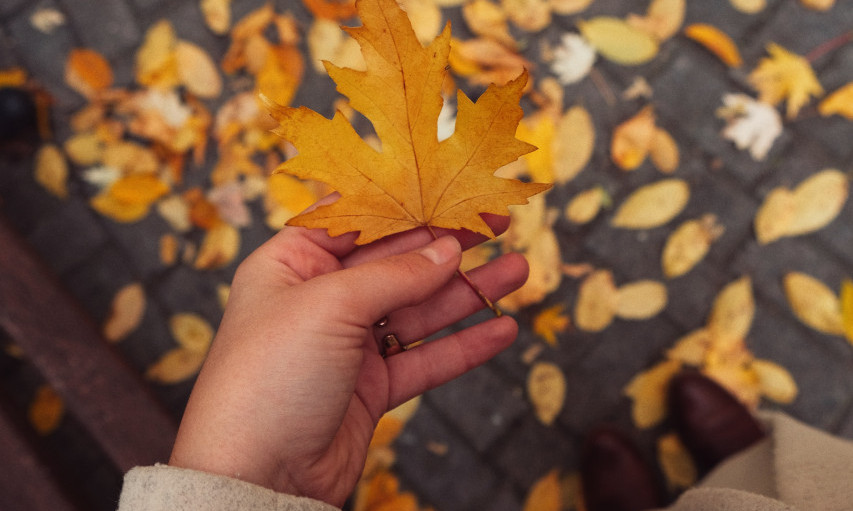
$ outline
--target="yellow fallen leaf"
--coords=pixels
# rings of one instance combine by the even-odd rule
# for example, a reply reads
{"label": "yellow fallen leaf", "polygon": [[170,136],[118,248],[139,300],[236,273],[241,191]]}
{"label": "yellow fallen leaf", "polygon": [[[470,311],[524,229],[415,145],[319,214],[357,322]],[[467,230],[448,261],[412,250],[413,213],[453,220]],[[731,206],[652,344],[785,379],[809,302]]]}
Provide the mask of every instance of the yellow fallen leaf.
{"label": "yellow fallen leaf", "polygon": [[648,105],[635,115],[615,128],[611,142],[611,160],[623,170],[629,171],[635,169],[641,165],[648,155],[655,133],[655,117],[653,107]]}
{"label": "yellow fallen leaf", "polygon": [[86,48],[77,48],[70,51],[66,64],[65,79],[69,86],[85,97],[90,98],[112,86],[114,77],[112,69],[108,61],[97,51]]}
{"label": "yellow fallen leaf", "polygon": [[175,47],[175,56],[178,68],[178,75],[181,82],[189,92],[199,97],[208,99],[218,97],[222,91],[222,79],[216,66],[206,51],[198,45],[185,41],[178,41]]}
{"label": "yellow fallen leaf", "polygon": [[671,174],[678,168],[680,161],[680,152],[676,142],[669,132],[661,128],[656,127],[649,148],[649,157],[658,170],[666,174]]}
{"label": "yellow fallen leaf", "polygon": [[532,328],[534,332],[547,342],[551,347],[557,347],[557,334],[565,332],[570,327],[571,323],[570,319],[565,313],[565,306],[562,304],[558,304],[551,307],[544,309],[535,316],[532,322]]}
{"label": "yellow fallen leaf", "polygon": [[593,0],[549,0],[549,4],[553,13],[563,15],[575,14],[584,10],[591,4]]}
{"label": "yellow fallen leaf", "polygon": [[615,213],[611,223],[614,227],[630,229],[647,229],[664,225],[681,213],[688,201],[690,196],[689,186],[685,180],[671,178],[663,180],[641,187],[628,196]]}
{"label": "yellow fallen leaf", "polygon": [[769,57],[763,58],[748,77],[748,81],[759,93],[759,100],[774,105],[787,98],[786,116],[789,120],[795,117],[812,96],[817,97],[823,95],[823,90],[808,60],[801,56],[788,51],[777,44],[772,43],[767,46]]}
{"label": "yellow fallen leaf", "polygon": [[631,26],[628,22],[617,18],[602,16],[578,22],[578,27],[581,33],[599,52],[604,57],[618,64],[629,65],[637,65],[647,63],[658,54],[658,43],[656,39],[644,31]]}
{"label": "yellow fallen leaf", "polygon": [[751,279],[747,276],[743,276],[725,286],[717,295],[714,301],[707,325],[715,345],[725,347],[737,342],[741,342],[745,338],[751,327],[755,312],[755,304],[752,289]]}
{"label": "yellow fallen leaf", "polygon": [[258,92],[280,105],[289,105],[295,94],[301,82],[304,70],[302,57],[300,52],[297,48],[290,46],[282,46],[269,49],[264,64],[259,71],[256,78],[256,88]]}
{"label": "yellow fallen leaf", "polygon": [[729,36],[716,27],[708,24],[700,23],[688,25],[684,31],[685,35],[703,46],[716,56],[725,64],[730,67],[737,68],[743,66],[743,61],[737,46]]}
{"label": "yellow fallen leaf", "polygon": [[616,315],[624,319],[639,320],[651,318],[659,313],[666,307],[668,299],[667,289],[662,283],[650,280],[642,280],[623,285],[618,288],[617,297]]}
{"label": "yellow fallen leaf", "polygon": [[784,286],[787,299],[794,313],[803,323],[820,332],[833,335],[844,335],[844,328],[839,299],[833,291],[822,282],[806,274],[798,272],[790,272],[784,276]]}
{"label": "yellow fallen leaf", "polygon": [[731,5],[736,9],[741,12],[748,14],[754,14],[759,12],[763,10],[766,6],[766,0],[730,0]]}
{"label": "yellow fallen leaf", "polygon": [[524,511],[561,511],[563,507],[562,489],[560,481],[558,469],[553,469],[533,483],[525,499],[522,509]]}
{"label": "yellow fallen leaf", "polygon": [[226,35],[231,25],[231,0],[200,0],[200,8],[206,24],[211,31],[219,35]]}
{"label": "yellow fallen leaf", "polygon": [[659,438],[657,444],[657,450],[658,462],[666,479],[667,485],[670,489],[684,489],[693,486],[698,478],[698,471],[689,452],[675,433],[668,433]]}
{"label": "yellow fallen leaf", "polygon": [[782,404],[790,404],[796,399],[798,392],[797,384],[789,372],[783,367],[773,362],[766,360],[754,360],[749,367],[757,374],[762,394],[769,399]]}
{"label": "yellow fallen leaf", "polygon": [[529,176],[533,181],[547,183],[554,183],[553,163],[555,159],[552,153],[552,148],[556,127],[553,119],[547,115],[535,115],[530,118],[524,119],[519,123],[516,132],[516,138],[538,148],[520,158],[526,165]]}
{"label": "yellow fallen leaf", "polygon": [[599,186],[581,192],[569,201],[565,211],[565,215],[568,220],[576,224],[585,224],[595,218],[603,205],[608,203],[606,192]]}
{"label": "yellow fallen leaf", "polygon": [[168,266],[174,265],[177,261],[179,245],[177,238],[174,234],[168,233],[162,235],[159,241],[159,256],[162,264]]}
{"label": "yellow fallen leaf", "polygon": [[172,384],[181,382],[196,375],[200,369],[206,357],[206,352],[202,352],[183,348],[174,348],[166,353],[146,370],[145,374],[147,378],[156,382],[164,384]]}
{"label": "yellow fallen leaf", "polygon": [[34,176],[37,183],[38,183],[55,196],[63,199],[68,197],[68,166],[62,151],[54,144],[49,143],[42,146],[36,155],[35,160],[35,172]]}
{"label": "yellow fallen leaf", "polygon": [[17,67],[8,68],[0,70],[0,87],[21,87],[25,86],[28,80],[27,73],[23,68]]}
{"label": "yellow fallen leaf", "polygon": [[576,325],[582,330],[593,332],[601,331],[611,323],[616,313],[619,301],[618,291],[613,281],[613,276],[611,272],[606,270],[598,270],[586,277],[579,287],[574,316]]}
{"label": "yellow fallen leaf", "polygon": [[850,82],[835,91],[818,104],[818,110],[821,116],[830,116],[834,114],[840,115],[848,119],[853,120],[853,82]]}
{"label": "yellow fallen leaf", "polygon": [[849,192],[849,181],[845,174],[835,169],[827,169],[814,174],[804,180],[792,191],[782,187],[776,188],[769,193],[756,215],[755,222],[756,237],[760,243],[765,244],[786,236],[793,236],[805,234],[821,229],[837,218],[847,200]]}
{"label": "yellow fallen leaf", "polygon": [[537,32],[543,29],[551,23],[551,10],[547,0],[501,0],[501,5],[511,21],[520,28],[528,32]]}
{"label": "yellow fallen leaf", "polygon": [[509,30],[507,13],[498,5],[489,0],[473,0],[464,4],[462,8],[462,15],[469,29],[476,35],[486,37],[492,38],[513,49],[517,44]]}
{"label": "yellow fallen leaf", "polygon": [[186,350],[206,353],[213,339],[214,331],[210,324],[203,318],[197,314],[191,313],[179,313],[172,316],[169,321],[170,332],[180,346]]}
{"label": "yellow fallen leaf", "polygon": [[667,413],[666,400],[668,385],[672,378],[681,368],[681,362],[677,360],[666,360],[635,376],[625,387],[624,394],[632,400],[632,419],[635,425],[640,428],[647,428],[653,426],[663,420]]}
{"label": "yellow fallen leaf", "polygon": [[399,4],[405,12],[411,23],[416,36],[421,43],[425,45],[429,44],[438,35],[442,28],[442,13],[438,6],[431,0],[400,0]]}
{"label": "yellow fallen leaf", "polygon": [[53,388],[46,384],[38,387],[34,397],[28,408],[28,421],[38,434],[45,435],[52,433],[59,425],[64,415],[65,407],[64,403],[62,399]]}
{"label": "yellow fallen leaf", "polygon": [[682,25],[685,17],[686,4],[685,0],[653,0],[650,5],[645,16],[629,15],[628,22],[633,26],[646,32],[659,41],[664,41],[670,38],[678,32]]}
{"label": "yellow fallen leaf", "polygon": [[152,174],[132,174],[123,177],[114,182],[108,189],[108,193],[120,201],[131,203],[137,203],[149,205],[164,195],[169,192],[169,186],[157,176]]}
{"label": "yellow fallen leaf", "polygon": [[103,326],[103,333],[105,338],[110,341],[115,342],[122,340],[138,327],[143,317],[147,301],[143,286],[137,282],[125,285],[117,292],[112,301],[110,312]]}
{"label": "yellow fallen leaf", "polygon": [[208,230],[203,240],[198,253],[193,264],[194,269],[217,269],[225,267],[233,261],[239,251],[240,245],[240,235],[239,230],[229,224],[223,222]]}
{"label": "yellow fallen leaf", "polygon": [[107,192],[103,192],[90,199],[90,206],[99,213],[118,222],[127,223],[135,222],[145,217],[150,212],[150,205],[142,202],[127,202],[119,200],[113,195]]}
{"label": "yellow fallen leaf", "polygon": [[171,23],[167,20],[161,20],[150,27],[147,31],[142,45],[137,52],[136,61],[136,80],[140,85],[165,89],[176,86],[180,82],[178,65],[175,50],[178,40]]}
{"label": "yellow fallen leaf", "polygon": [[586,167],[593,153],[595,142],[595,130],[591,116],[585,107],[577,105],[570,108],[561,116],[556,125],[556,131],[552,149],[554,181],[562,184],[570,181]]}
{"label": "yellow fallen leaf", "polygon": [[275,230],[281,229],[286,221],[305,210],[319,198],[315,192],[303,182],[294,177],[283,174],[272,174],[268,179],[267,193],[269,198],[268,205],[269,210],[267,224]]}
{"label": "yellow fallen leaf", "polygon": [[842,321],[845,336],[850,343],[853,344],[853,281],[846,279],[842,282],[842,286],[840,294]]}
{"label": "yellow fallen leaf", "polygon": [[96,165],[100,162],[104,152],[105,146],[100,136],[94,132],[77,133],[64,142],[63,147],[69,159],[76,164],[85,167]]}
{"label": "yellow fallen leaf", "polygon": [[550,426],[558,416],[564,405],[566,386],[565,377],[562,371],[557,365],[547,362],[538,362],[530,370],[527,381],[527,391],[537,417],[543,424]]}
{"label": "yellow fallen leaf", "polygon": [[712,243],[722,235],[724,227],[718,224],[715,215],[709,214],[699,219],[688,220],[675,229],[672,234],[668,237],[661,256],[664,275],[668,278],[674,278],[685,274],[703,259],[709,250]]}
{"label": "yellow fallen leaf", "polygon": [[800,3],[807,8],[819,11],[827,11],[831,9],[835,4],[836,0],[800,0]]}
{"label": "yellow fallen leaf", "polygon": [[714,380],[726,389],[747,407],[754,410],[760,402],[762,391],[757,373],[745,364],[736,364],[724,362],[722,363],[712,363],[706,364],[702,371],[704,375]]}
{"label": "yellow fallen leaf", "polygon": [[708,351],[712,344],[713,340],[711,332],[708,328],[700,328],[685,335],[678,340],[673,347],[666,352],[666,358],[679,361],[685,364],[698,367],[704,363]]}

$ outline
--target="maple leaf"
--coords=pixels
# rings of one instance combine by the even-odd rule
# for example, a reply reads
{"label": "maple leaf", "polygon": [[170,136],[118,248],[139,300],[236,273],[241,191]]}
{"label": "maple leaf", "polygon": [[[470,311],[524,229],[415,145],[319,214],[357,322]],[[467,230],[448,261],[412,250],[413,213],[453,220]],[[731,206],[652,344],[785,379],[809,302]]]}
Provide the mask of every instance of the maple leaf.
{"label": "maple leaf", "polygon": [[508,214],[508,204],[527,204],[527,198],[551,186],[495,177],[494,170],[533,150],[532,146],[515,138],[516,126],[524,113],[518,103],[527,80],[527,72],[504,86],[491,85],[475,103],[460,91],[457,95],[458,114],[455,133],[439,143],[436,123],[442,107],[442,90],[450,48],[450,25],[426,48],[418,41],[404,12],[391,0],[361,0],[357,6],[363,26],[344,29],[361,45],[367,71],[347,69],[325,63],[329,74],[338,85],[338,91],[349,97],[351,106],[369,118],[382,144],[381,153],[371,148],[355,131],[340,111],[330,120],[305,107],[293,108],[277,105],[266,98],[265,102],[280,125],[274,132],[297,147],[298,155],[279,166],[279,171],[328,183],[341,194],[339,201],[292,218],[287,224],[327,229],[331,236],[359,230],[358,244],[365,244],[385,236],[423,226],[468,230],[494,236],[480,213]]}
{"label": "maple leaf", "polygon": [[774,105],[787,98],[786,116],[790,119],[795,118],[799,111],[809,100],[811,96],[821,96],[824,92],[808,60],[794,53],[788,51],[779,45],[771,43],[766,47],[770,56],[761,60],[758,66],[748,77],[750,84],[759,91],[761,101]]}

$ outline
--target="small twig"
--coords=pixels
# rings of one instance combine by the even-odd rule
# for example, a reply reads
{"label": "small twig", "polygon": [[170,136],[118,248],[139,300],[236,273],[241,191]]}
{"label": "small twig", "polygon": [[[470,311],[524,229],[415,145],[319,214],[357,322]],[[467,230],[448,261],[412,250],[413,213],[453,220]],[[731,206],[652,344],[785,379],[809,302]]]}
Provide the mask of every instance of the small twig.
{"label": "small twig", "polygon": [[[460,269],[457,269],[457,274],[477,295],[480,300],[493,312],[496,317],[502,317],[503,313],[501,309],[488,298],[485,294],[470,278],[467,274]],[[437,235],[431,226],[427,225],[426,227],[434,239],[438,239]]]}
{"label": "small twig", "polygon": [[617,102],[617,98],[609,84],[603,75],[596,69],[592,68],[590,71],[589,75],[597,89],[604,99],[608,106],[614,106]]}
{"label": "small twig", "polygon": [[822,43],[810,51],[805,57],[809,63],[813,63],[818,59],[835,50],[843,46],[853,40],[853,29]]}

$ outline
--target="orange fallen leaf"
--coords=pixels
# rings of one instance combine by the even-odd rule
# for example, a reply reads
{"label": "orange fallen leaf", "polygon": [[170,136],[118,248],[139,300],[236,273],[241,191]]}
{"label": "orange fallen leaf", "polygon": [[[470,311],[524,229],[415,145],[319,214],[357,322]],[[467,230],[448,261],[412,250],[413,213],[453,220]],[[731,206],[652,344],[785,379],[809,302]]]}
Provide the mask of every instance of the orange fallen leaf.
{"label": "orange fallen leaf", "polygon": [[53,388],[48,385],[40,385],[37,390],[34,397],[28,408],[28,418],[31,425],[39,435],[45,435],[49,434],[55,430],[59,425],[64,415],[65,407],[63,400]]}
{"label": "orange fallen leaf", "polygon": [[698,23],[687,26],[684,31],[685,35],[703,46],[720,59],[726,66],[737,68],[743,65],[743,61],[739,51],[733,40],[726,34],[716,27],[708,24]]}
{"label": "orange fallen leaf", "polygon": [[827,11],[831,9],[835,4],[837,0],[800,0],[800,3],[804,6],[811,9],[819,11]]}
{"label": "orange fallen leaf", "polygon": [[315,17],[336,20],[344,20],[355,17],[357,13],[356,3],[355,0],[302,0],[303,4],[308,8]]}
{"label": "orange fallen leaf", "polygon": [[641,165],[649,153],[655,133],[655,118],[653,106],[649,105],[633,116],[616,127],[611,142],[611,159],[620,169],[628,171],[633,170]]}
{"label": "orange fallen leaf", "polygon": [[532,322],[532,330],[552,347],[557,347],[557,334],[565,332],[570,326],[571,322],[569,318],[565,313],[565,306],[562,304],[558,304],[551,307],[544,309],[535,316]]}
{"label": "orange fallen leaf", "polygon": [[840,294],[840,302],[842,318],[842,323],[844,330],[844,334],[847,340],[853,345],[853,282],[849,279],[845,279],[842,283]]}
{"label": "orange fallen leaf", "polygon": [[536,481],[529,490],[524,502],[522,511],[560,511],[563,507],[562,489],[558,469],[553,469]]}
{"label": "orange fallen leaf", "polygon": [[853,82],[851,82],[836,90],[823,100],[818,106],[819,113],[823,116],[829,116],[835,114],[840,115],[848,119],[853,120]]}
{"label": "orange fallen leaf", "polygon": [[295,145],[299,154],[281,165],[278,170],[303,178],[327,182],[342,195],[336,202],[290,219],[289,225],[326,228],[332,236],[359,230],[359,245],[398,232],[424,226],[458,229],[464,228],[487,235],[493,234],[479,214],[488,212],[507,215],[507,204],[525,204],[529,196],[548,189],[550,185],[524,183],[494,176],[494,171],[532,149],[513,136],[523,112],[518,103],[527,80],[526,73],[505,86],[491,86],[474,104],[462,92],[457,96],[458,113],[455,134],[440,143],[437,138],[437,119],[443,103],[441,93],[450,45],[449,26],[427,49],[420,45],[405,15],[393,0],[363,0],[358,7],[363,26],[346,30],[366,49],[367,72],[361,72],[327,65],[327,69],[353,107],[371,120],[382,145],[382,152],[374,151],[339,113],[331,121],[306,108],[288,108],[266,100],[269,109],[280,125],[275,132]]}
{"label": "orange fallen leaf", "polygon": [[71,49],[66,63],[65,80],[75,90],[87,98],[91,98],[97,93],[105,90],[112,86],[114,77],[112,69],[108,61],[98,52],[92,49],[84,48]]}

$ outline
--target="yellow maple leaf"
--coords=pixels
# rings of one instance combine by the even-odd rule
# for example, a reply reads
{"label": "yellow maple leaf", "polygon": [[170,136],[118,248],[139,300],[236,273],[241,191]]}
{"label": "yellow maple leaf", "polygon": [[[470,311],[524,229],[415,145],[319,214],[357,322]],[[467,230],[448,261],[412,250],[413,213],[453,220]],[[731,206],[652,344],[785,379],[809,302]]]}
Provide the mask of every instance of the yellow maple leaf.
{"label": "yellow maple leaf", "polygon": [[774,105],[787,98],[786,114],[789,119],[794,118],[802,107],[808,102],[811,96],[821,96],[824,92],[808,60],[801,56],[791,52],[776,44],[770,43],[767,48],[769,56],[760,61],[757,68],[748,76],[749,83],[759,92],[759,100]]}
{"label": "yellow maple leaf", "polygon": [[531,151],[533,147],[515,138],[516,127],[523,114],[518,103],[527,80],[527,72],[504,86],[490,86],[475,103],[459,91],[456,131],[448,140],[437,141],[437,119],[442,106],[441,92],[450,50],[450,25],[428,47],[421,46],[405,14],[393,0],[364,0],[358,4],[362,27],[344,29],[361,45],[367,68],[364,72],[325,64],[329,74],[338,85],[338,91],[349,97],[351,106],[370,119],[383,147],[379,153],[362,140],[340,112],[330,120],[304,107],[290,108],[264,100],[280,126],[274,131],[297,147],[298,155],[282,164],[277,170],[329,184],[341,194],[340,200],[289,220],[288,224],[327,229],[331,235],[360,230],[357,243],[364,244],[385,236],[423,226],[470,230],[491,236],[492,232],[479,213],[508,214],[507,204],[525,204],[528,197],[545,190],[551,185],[525,183],[492,175],[496,169]]}

